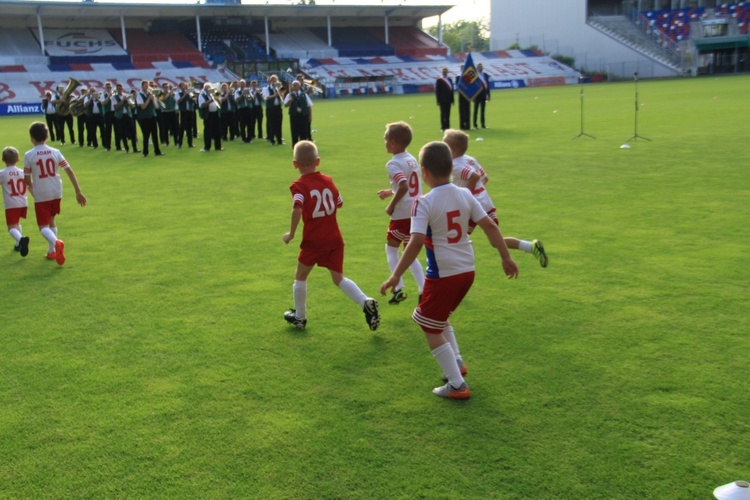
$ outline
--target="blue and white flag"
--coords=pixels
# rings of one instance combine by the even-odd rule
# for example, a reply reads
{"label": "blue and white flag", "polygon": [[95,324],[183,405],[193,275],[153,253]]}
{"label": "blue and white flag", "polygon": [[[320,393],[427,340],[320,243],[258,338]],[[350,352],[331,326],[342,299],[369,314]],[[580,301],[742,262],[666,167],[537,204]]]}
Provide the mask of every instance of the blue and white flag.
{"label": "blue and white flag", "polygon": [[468,53],[458,85],[457,90],[467,99],[471,101],[482,91],[483,85],[473,61],[471,53]]}

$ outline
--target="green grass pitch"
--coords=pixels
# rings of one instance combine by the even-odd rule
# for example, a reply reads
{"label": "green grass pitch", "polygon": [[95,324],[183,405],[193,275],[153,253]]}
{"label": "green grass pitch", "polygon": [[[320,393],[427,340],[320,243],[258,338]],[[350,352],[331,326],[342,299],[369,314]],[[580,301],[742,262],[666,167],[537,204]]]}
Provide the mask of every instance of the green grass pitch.
{"label": "green grass pitch", "polygon": [[[478,279],[452,320],[468,367],[472,398],[464,402],[445,401],[430,394],[441,375],[410,315],[417,299],[411,275],[405,275],[409,300],[396,307],[381,298],[382,326],[374,333],[368,330],[360,310],[332,285],[327,271],[316,268],[309,280],[308,329],[300,333],[286,325],[281,314],[292,305],[292,284],[300,236],[287,247],[280,238],[288,230],[291,201],[288,186],[294,179],[287,116],[283,125],[287,145],[225,143],[226,151],[205,153],[169,146],[163,159],[63,145],[62,150],[76,172],[90,205],[77,207],[68,178],[59,225],[68,260],[62,268],[43,258],[45,247],[31,213],[23,228],[32,241],[28,258],[19,258],[6,231],[0,239],[2,318],[0,325],[0,498],[709,498],[715,486],[750,477],[750,425],[748,421],[750,263],[747,226],[750,215],[749,77],[639,81],[638,133],[647,138],[619,148],[634,132],[634,82],[585,86],[585,131],[597,138],[572,139],[580,130],[580,95],[578,86],[494,92],[487,109],[489,130],[472,131],[469,152],[485,166],[504,235],[544,241],[551,260],[545,270],[528,254],[513,252],[521,272],[517,282],[504,279],[499,259],[482,234],[474,235]],[[345,274],[373,297],[388,274],[384,250],[387,217],[375,192],[387,186],[384,123],[405,119],[414,127],[413,155],[427,141],[440,139],[438,109],[432,95],[316,100],[313,120],[324,173],[331,175],[345,198],[338,218],[346,243]],[[34,116],[1,119],[0,140],[23,151],[30,149],[27,129]]]}

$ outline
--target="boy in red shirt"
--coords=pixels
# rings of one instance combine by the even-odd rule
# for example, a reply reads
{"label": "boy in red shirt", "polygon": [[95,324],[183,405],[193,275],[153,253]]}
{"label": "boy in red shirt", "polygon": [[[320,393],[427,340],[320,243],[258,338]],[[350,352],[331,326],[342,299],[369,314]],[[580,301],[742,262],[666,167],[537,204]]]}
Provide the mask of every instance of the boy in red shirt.
{"label": "boy in red shirt", "polygon": [[337,223],[336,214],[337,210],[344,203],[332,179],[316,170],[320,163],[317,148],[313,141],[300,141],[295,145],[293,165],[302,175],[289,187],[293,197],[290,231],[283,236],[284,242],[288,244],[294,237],[300,221],[304,223],[303,234],[293,290],[295,308],[284,313],[284,319],[299,329],[305,329],[307,321],[306,315],[307,277],[315,265],[328,268],[333,281],[348,297],[362,308],[369,328],[374,331],[378,328],[380,320],[377,303],[374,299],[367,297],[353,281],[343,276],[344,242]]}

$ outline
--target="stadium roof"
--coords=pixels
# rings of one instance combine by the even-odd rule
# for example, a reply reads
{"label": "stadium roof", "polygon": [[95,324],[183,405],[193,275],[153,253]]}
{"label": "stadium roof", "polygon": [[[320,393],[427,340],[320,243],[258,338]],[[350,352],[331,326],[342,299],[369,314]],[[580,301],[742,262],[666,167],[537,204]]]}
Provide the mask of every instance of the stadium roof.
{"label": "stadium roof", "polygon": [[27,22],[36,21],[38,15],[45,19],[54,19],[58,22],[68,20],[73,21],[89,19],[102,21],[123,18],[174,18],[201,17],[224,18],[230,17],[247,18],[291,18],[295,19],[312,18],[379,18],[419,20],[425,18],[441,15],[451,9],[452,5],[371,5],[367,6],[353,5],[256,5],[250,4],[244,5],[198,4],[97,3],[91,1],[75,2],[0,1],[0,9],[3,18],[24,18]]}

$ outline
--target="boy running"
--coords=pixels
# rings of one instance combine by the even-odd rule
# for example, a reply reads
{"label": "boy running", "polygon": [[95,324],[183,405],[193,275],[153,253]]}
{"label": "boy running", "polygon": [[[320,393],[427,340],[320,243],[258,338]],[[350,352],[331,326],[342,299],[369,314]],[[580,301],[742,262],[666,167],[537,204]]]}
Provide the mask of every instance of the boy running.
{"label": "boy running", "polygon": [[[457,186],[469,189],[495,224],[499,225],[496,209],[486,190],[485,186],[489,181],[487,174],[476,159],[466,154],[468,147],[468,135],[460,130],[449,129],[445,131],[443,140],[450,148],[453,159],[453,181]],[[548,264],[548,257],[540,240],[527,241],[511,237],[505,237],[505,243],[509,249],[518,249],[528,253],[532,253],[539,261],[541,267],[546,268]],[[470,225],[469,234],[473,231],[475,225]]]}
{"label": "boy running", "polygon": [[46,259],[54,260],[60,265],[65,264],[64,241],[57,238],[57,229],[55,218],[60,212],[60,207],[63,190],[62,180],[60,176],[60,169],[64,170],[68,176],[76,192],[76,200],[83,208],[86,204],[86,198],[81,191],[74,172],[59,150],[46,145],[48,134],[47,126],[41,122],[33,122],[29,129],[31,141],[35,147],[26,153],[24,160],[24,173],[27,186],[34,196],[36,217],[40,232],[49,244]]}
{"label": "boy running", "polygon": [[315,265],[328,268],[333,281],[348,297],[362,308],[369,328],[374,331],[378,328],[380,320],[377,303],[374,299],[367,297],[353,281],[343,276],[344,242],[337,223],[336,212],[343,204],[342,198],[331,178],[317,171],[320,161],[316,145],[312,141],[303,140],[295,144],[293,165],[302,175],[289,187],[293,198],[290,231],[283,236],[284,242],[288,244],[294,237],[300,221],[304,224],[303,233],[293,290],[295,308],[284,312],[284,319],[299,329],[304,329],[307,323],[306,310],[307,286],[306,279]]}
{"label": "boy running", "polygon": [[454,399],[466,399],[470,397],[470,391],[463,377],[466,371],[449,318],[461,302],[473,283],[475,264],[473,248],[468,234],[471,221],[483,229],[492,246],[497,249],[501,257],[504,272],[510,278],[518,278],[518,267],[511,257],[499,228],[488,216],[470,192],[451,183],[452,160],[450,150],[446,144],[438,141],[426,144],[420,152],[419,159],[424,182],[431,187],[431,191],[417,200],[412,208],[411,229],[411,238],[391,276],[381,286],[381,295],[396,287],[401,277],[414,260],[424,244],[427,255],[427,275],[422,299],[411,317],[424,331],[429,348],[447,378],[447,384],[432,391],[437,396]]}
{"label": "boy running", "polygon": [[[387,233],[387,242],[385,248],[388,266],[392,273],[399,261],[399,248],[402,244],[407,246],[410,235],[410,221],[412,202],[422,194],[420,175],[416,159],[406,150],[412,139],[412,129],[406,122],[397,122],[386,125],[386,131],[384,137],[386,151],[394,156],[386,165],[391,189],[379,190],[378,195],[381,200],[392,197],[385,210],[390,217],[390,221]],[[416,282],[419,295],[422,294],[424,283],[424,273],[421,263],[416,258],[409,268]],[[407,298],[402,279],[398,284],[389,301],[390,305],[396,305],[403,301]]]}
{"label": "boy running", "polygon": [[22,257],[28,256],[29,237],[22,235],[22,230],[19,219],[27,217],[27,186],[24,179],[24,172],[16,166],[19,160],[19,153],[14,147],[5,147],[2,153],[2,159],[6,166],[0,173],[0,182],[2,186],[6,218],[9,234],[15,241],[14,251],[19,251]]}

